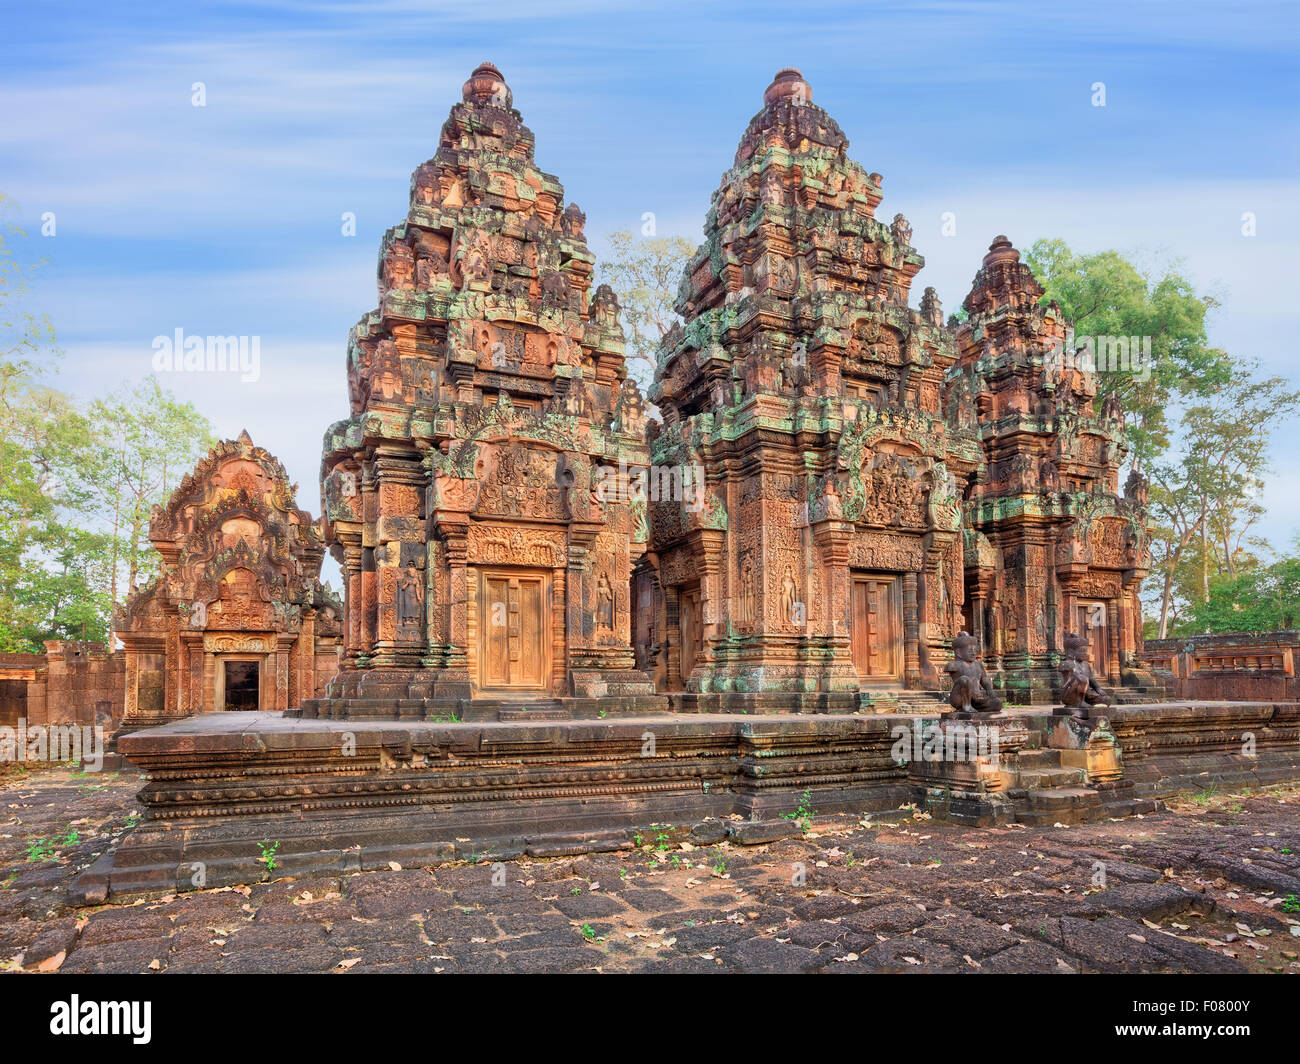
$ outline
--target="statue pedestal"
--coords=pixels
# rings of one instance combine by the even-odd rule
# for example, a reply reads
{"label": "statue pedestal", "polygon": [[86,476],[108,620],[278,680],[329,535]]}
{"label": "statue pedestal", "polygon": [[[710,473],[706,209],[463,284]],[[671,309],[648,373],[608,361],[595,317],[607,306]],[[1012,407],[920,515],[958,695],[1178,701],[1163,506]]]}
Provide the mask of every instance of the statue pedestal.
{"label": "statue pedestal", "polygon": [[1084,769],[1090,785],[1115,781],[1123,778],[1122,750],[1105,716],[1082,718],[1071,716],[1056,716],[1048,733],[1047,747],[1059,750],[1061,766]]}
{"label": "statue pedestal", "polygon": [[1017,718],[993,716],[974,720],[945,719],[916,722],[913,756],[909,765],[909,780],[920,806],[936,818],[982,827],[1012,821],[1015,814],[1006,790],[1015,778],[1018,754],[1029,738],[1026,724]]}

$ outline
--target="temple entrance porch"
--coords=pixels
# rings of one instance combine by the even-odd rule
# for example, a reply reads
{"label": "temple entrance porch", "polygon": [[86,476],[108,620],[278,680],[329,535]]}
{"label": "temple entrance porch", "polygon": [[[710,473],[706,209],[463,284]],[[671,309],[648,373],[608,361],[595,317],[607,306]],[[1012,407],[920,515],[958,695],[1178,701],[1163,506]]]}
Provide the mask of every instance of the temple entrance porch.
{"label": "temple entrance porch", "polygon": [[284,707],[275,705],[275,667],[268,662],[268,655],[257,653],[212,654],[210,697],[202,699],[201,711],[253,711]]}

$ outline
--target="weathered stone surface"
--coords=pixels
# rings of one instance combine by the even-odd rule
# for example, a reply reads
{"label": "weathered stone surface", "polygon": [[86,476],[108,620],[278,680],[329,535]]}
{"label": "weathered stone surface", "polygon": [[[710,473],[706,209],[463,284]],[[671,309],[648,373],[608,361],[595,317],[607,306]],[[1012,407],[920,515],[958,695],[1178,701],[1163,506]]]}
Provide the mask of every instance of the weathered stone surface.
{"label": "weathered stone surface", "polygon": [[[39,772],[0,792],[0,968],[55,966],[72,972],[257,972],[764,971],[1119,972],[1300,971],[1289,931],[1298,918],[1275,904],[1281,896],[1233,880],[1261,867],[1283,875],[1296,868],[1295,786],[1186,802],[1147,817],[1058,829],[966,829],[905,814],[899,823],[863,828],[855,817],[824,818],[815,833],[763,847],[676,851],[677,865],[642,849],[583,859],[511,859],[504,862],[291,878],[107,907],[90,914],[68,914],[66,885],[77,873],[74,861],[47,862],[65,878],[20,891],[3,886],[24,863],[27,837],[52,834],[74,819],[91,841],[132,806],[132,781],[104,779],[93,789],[72,786],[68,771]],[[616,911],[601,919],[561,913],[558,902],[607,901],[604,883],[617,884]],[[363,899],[381,899],[412,915],[371,919],[359,915]],[[1096,861],[1104,864],[1110,888],[1090,894]],[[719,857],[733,863],[743,879],[716,874]],[[791,861],[805,862],[807,882],[792,883]],[[75,936],[76,922],[86,916],[86,937]],[[599,874],[600,890],[579,875]],[[655,901],[650,912],[628,900]]]}
{"label": "weathered stone surface", "polygon": [[602,714],[653,697],[653,685],[633,664],[629,574],[648,541],[645,501],[637,488],[647,463],[644,399],[626,371],[617,297],[606,284],[592,290],[594,258],[587,248],[582,210],[565,202],[561,183],[536,167],[533,140],[498,69],[486,62],[474,71],[444,124],[437,153],[413,173],[407,217],[386,233],[379,254],[379,306],[353,327],[348,346],[349,415],[325,434],[322,469],[326,540],[343,567],[347,608],[343,669],[326,697],[303,704],[307,717],[456,716],[465,698],[494,701],[468,711],[493,720],[566,720],[577,707],[516,699],[601,700]]}
{"label": "weathered stone surface", "polygon": [[925,924],[915,930],[916,936],[951,948],[959,953],[978,958],[993,954],[1013,946],[1021,941],[1020,937],[995,925],[967,914],[952,919]]}
{"label": "weathered stone surface", "polygon": [[149,537],[161,556],[159,578],[131,596],[115,618],[115,628],[125,647],[125,705],[122,725],[127,730],[161,724],[201,712],[227,709],[284,710],[322,691],[339,666],[343,604],[318,581],[325,548],[319,524],[298,506],[283,465],[245,433],[219,444],[184,478],[164,507],[155,508],[150,520]]}
{"label": "weathered stone surface", "polygon": [[1079,974],[1078,962],[1067,955],[1042,943],[1031,942],[1011,947],[980,962],[980,970],[989,974]]}
{"label": "weathered stone surface", "polygon": [[878,943],[860,955],[860,964],[869,971],[899,973],[930,971],[957,971],[966,967],[960,955],[947,947],[930,940],[909,936],[903,936]]}
{"label": "weathered stone surface", "polygon": [[747,846],[760,845],[801,834],[801,828],[791,820],[769,820],[735,823],[729,830],[729,837],[738,844]]}
{"label": "weathered stone surface", "polygon": [[1136,919],[1146,918],[1156,920],[1185,912],[1190,909],[1207,910],[1213,906],[1203,896],[1173,883],[1135,883],[1112,887],[1091,896],[1081,910],[1087,912],[1108,912]]}
{"label": "weathered stone surface", "polygon": [[753,973],[795,973],[815,971],[827,964],[827,959],[813,950],[767,938],[752,938],[723,946],[719,952],[725,964],[733,968]]}
{"label": "weathered stone surface", "polygon": [[933,918],[921,906],[910,902],[898,902],[862,909],[844,918],[844,922],[854,929],[865,932],[895,932],[910,931],[921,926]]}

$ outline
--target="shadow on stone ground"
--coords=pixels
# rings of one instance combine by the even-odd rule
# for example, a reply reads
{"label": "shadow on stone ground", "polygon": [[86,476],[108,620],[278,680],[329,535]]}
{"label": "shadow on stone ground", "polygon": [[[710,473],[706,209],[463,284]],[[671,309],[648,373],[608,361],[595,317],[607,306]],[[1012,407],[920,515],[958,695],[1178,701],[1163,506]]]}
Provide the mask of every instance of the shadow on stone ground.
{"label": "shadow on stone ground", "polygon": [[806,836],[755,847],[680,845],[661,832],[646,832],[641,849],[592,856],[375,871],[335,878],[285,879],[84,910],[66,906],[71,881],[136,821],[139,776],[84,774],[53,768],[5,775],[0,784],[0,970],[86,972],[731,972],[1300,972],[1300,784],[1252,792],[1210,792],[1173,800],[1167,813],[1065,828],[958,828],[900,809],[898,823],[866,827],[845,819],[817,820]]}

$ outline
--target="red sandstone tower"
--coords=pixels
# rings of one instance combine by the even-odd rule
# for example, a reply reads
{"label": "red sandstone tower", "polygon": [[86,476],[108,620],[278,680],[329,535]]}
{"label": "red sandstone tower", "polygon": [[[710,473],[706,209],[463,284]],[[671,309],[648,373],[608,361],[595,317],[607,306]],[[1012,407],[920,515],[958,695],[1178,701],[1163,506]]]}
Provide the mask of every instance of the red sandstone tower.
{"label": "red sandstone tower", "polygon": [[705,219],[705,241],[688,265],[675,307],[686,323],[665,337],[651,396],[663,412],[664,428],[651,444],[655,464],[702,468],[705,489],[700,498],[652,502],[654,552],[638,576],[639,639],[660,686],[679,703],[700,707],[754,704],[853,711],[878,693],[937,686],[962,614],[961,482],[981,461],[974,427],[950,429],[940,400],[945,372],[957,356],[932,289],[916,311],[909,306],[910,283],[925,262],[911,245],[911,228],[900,214],[889,225],[876,219],[882,180],[847,157],[848,140],[796,70],[782,70],[764,93],[764,107],[751,121]]}
{"label": "red sandstone tower", "polygon": [[1097,408],[1095,372],[1074,354],[1075,338],[1068,336],[1059,307],[1039,305],[1044,291],[1005,235],[992,243],[963,305],[969,316],[954,332],[961,357],[949,378],[948,409],[954,424],[979,423],[986,462],[974,479],[965,508],[967,627],[983,643],[986,667],[1001,671],[1003,685],[1019,699],[1050,699],[1067,631],[1087,636],[1093,669],[1109,683],[1138,682],[1136,654],[1140,644],[1139,584],[1147,569],[1146,488],[1141,476],[1131,476],[1122,498],[1118,494],[1118,470],[1127,450],[1122,408],[1113,400]]}
{"label": "red sandstone tower", "polygon": [[322,465],[328,543],[343,567],[347,601],[344,668],[327,699],[304,705],[305,715],[414,715],[451,710],[459,700],[507,701],[622,697],[628,707],[654,688],[633,666],[629,603],[631,566],[649,536],[645,508],[608,471],[646,465],[644,401],[626,373],[618,304],[608,285],[590,291],[594,262],[583,235],[584,214],[534,162],[534,143],[497,68],[485,62],[472,73],[443,127],[436,155],[413,173],[408,218],[385,235],[379,258],[379,306],[353,329],[346,358],[352,414],[326,432]]}

